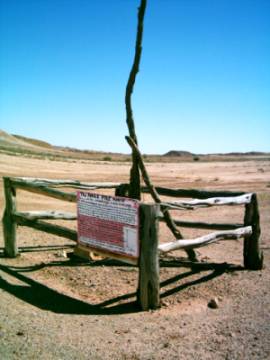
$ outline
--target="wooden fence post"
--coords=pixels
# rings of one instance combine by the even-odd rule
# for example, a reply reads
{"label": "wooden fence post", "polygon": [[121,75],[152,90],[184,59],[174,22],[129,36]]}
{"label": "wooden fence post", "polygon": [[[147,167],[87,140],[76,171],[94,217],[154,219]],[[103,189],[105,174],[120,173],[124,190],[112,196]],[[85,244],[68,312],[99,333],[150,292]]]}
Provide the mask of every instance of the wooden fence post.
{"label": "wooden fence post", "polygon": [[5,247],[4,251],[6,256],[13,258],[18,255],[18,251],[16,237],[16,223],[13,218],[13,215],[16,211],[16,191],[12,184],[10,178],[4,177],[3,179],[5,198],[6,205],[2,222],[3,222],[3,230]]}
{"label": "wooden fence post", "polygon": [[123,184],[118,185],[115,190],[115,196],[128,197],[129,189],[129,184],[127,184],[123,183]]}
{"label": "wooden fence post", "polygon": [[139,271],[138,301],[142,309],[142,310],[157,309],[160,305],[160,299],[159,266],[158,239],[159,222],[158,217],[160,210],[159,204],[140,204],[140,248]]}
{"label": "wooden fence post", "polygon": [[260,249],[260,219],[257,198],[256,194],[252,194],[251,202],[245,205],[245,209],[244,224],[246,226],[252,226],[252,235],[245,237],[244,242],[244,249],[243,253],[244,257],[244,266],[248,269],[254,270],[258,270],[262,269],[263,265],[263,253]]}

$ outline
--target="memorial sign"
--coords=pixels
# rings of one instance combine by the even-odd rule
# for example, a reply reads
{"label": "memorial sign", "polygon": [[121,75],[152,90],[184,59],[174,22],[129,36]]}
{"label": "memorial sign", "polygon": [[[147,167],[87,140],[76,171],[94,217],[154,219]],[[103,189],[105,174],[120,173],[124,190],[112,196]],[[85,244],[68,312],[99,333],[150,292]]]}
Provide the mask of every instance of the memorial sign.
{"label": "memorial sign", "polygon": [[136,263],[139,256],[139,201],[122,197],[117,197],[99,194],[90,193],[79,191],[77,194],[78,232],[78,245],[86,247],[93,251],[123,260],[127,260],[127,262]]}

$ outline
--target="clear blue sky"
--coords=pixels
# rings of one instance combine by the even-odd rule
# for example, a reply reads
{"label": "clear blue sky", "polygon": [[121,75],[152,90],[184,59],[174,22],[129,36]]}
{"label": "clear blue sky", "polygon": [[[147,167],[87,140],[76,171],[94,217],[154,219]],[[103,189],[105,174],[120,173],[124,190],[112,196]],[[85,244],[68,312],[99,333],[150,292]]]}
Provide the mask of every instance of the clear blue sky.
{"label": "clear blue sky", "polygon": [[[142,60],[133,95],[133,108],[139,142],[143,153],[164,153],[171,149],[192,151],[198,153],[241,151],[270,151],[270,0],[148,0],[145,21]],[[0,128],[8,132],[41,139],[56,145],[65,145],[79,148],[121,152],[130,152],[124,138],[127,133],[124,100],[125,87],[133,59],[139,0],[0,0]]]}

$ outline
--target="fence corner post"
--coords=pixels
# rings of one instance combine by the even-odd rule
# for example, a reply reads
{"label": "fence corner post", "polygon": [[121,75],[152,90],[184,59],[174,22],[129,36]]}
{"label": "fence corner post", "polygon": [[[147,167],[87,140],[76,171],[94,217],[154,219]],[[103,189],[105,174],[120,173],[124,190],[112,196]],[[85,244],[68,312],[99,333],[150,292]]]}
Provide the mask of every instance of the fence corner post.
{"label": "fence corner post", "polygon": [[13,219],[13,215],[16,211],[16,191],[11,182],[10,178],[4,177],[3,179],[5,199],[5,209],[2,221],[3,225],[4,244],[5,244],[4,252],[7,257],[15,258],[18,254],[18,251],[16,237],[16,223]]}
{"label": "fence corner post", "polygon": [[252,226],[252,235],[245,237],[244,242],[244,249],[243,253],[244,257],[244,264],[245,268],[252,270],[259,270],[263,268],[263,253],[260,249],[260,218],[257,198],[256,194],[252,194],[251,202],[245,205],[245,209],[244,224],[246,226]]}
{"label": "fence corner post", "polygon": [[156,309],[160,307],[160,293],[159,270],[158,238],[159,226],[159,222],[158,217],[160,209],[159,205],[155,204],[140,204],[140,247],[139,270],[139,284],[137,296],[138,296],[138,302],[142,310]]}

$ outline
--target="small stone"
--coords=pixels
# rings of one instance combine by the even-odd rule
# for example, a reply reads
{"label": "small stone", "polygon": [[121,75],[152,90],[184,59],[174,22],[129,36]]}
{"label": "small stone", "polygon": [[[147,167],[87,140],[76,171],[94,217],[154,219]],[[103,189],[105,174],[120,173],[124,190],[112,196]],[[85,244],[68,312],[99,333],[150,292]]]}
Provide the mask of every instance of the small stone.
{"label": "small stone", "polygon": [[19,331],[15,334],[18,336],[24,336],[24,332],[23,331]]}
{"label": "small stone", "polygon": [[212,309],[217,309],[219,306],[219,302],[217,298],[216,297],[212,299],[208,302],[208,307]]}

